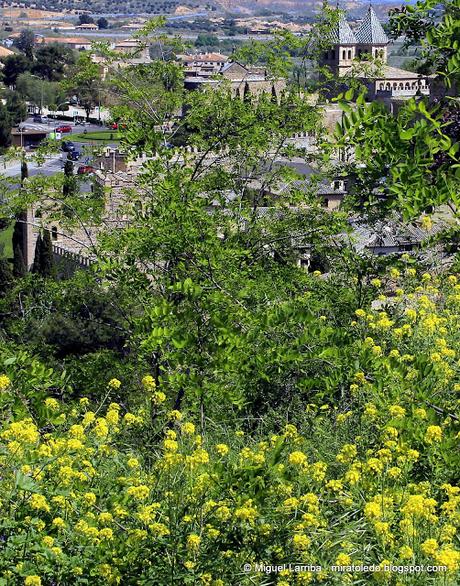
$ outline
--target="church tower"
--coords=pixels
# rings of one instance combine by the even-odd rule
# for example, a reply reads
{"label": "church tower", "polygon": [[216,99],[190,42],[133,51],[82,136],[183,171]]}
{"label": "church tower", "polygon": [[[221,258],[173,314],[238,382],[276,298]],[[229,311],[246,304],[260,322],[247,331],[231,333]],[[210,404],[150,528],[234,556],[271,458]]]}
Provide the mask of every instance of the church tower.
{"label": "church tower", "polygon": [[353,59],[356,57],[356,48],[357,40],[354,34],[345,18],[344,14],[340,13],[339,21],[331,32],[330,41],[332,46],[331,49],[325,52],[322,60],[323,64],[329,67],[335,75],[343,76],[349,67],[351,67]]}
{"label": "church tower", "polygon": [[356,50],[356,55],[358,58],[365,55],[370,55],[372,58],[381,60],[385,65],[387,62],[387,48],[389,40],[371,4],[361,24],[355,34],[357,43]]}

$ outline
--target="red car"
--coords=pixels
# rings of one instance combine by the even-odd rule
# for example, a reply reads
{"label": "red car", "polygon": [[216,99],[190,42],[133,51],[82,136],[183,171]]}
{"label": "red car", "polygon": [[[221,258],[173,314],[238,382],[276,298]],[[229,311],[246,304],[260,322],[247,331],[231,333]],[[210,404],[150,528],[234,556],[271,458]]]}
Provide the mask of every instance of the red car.
{"label": "red car", "polygon": [[93,166],[87,165],[82,166],[78,167],[77,174],[80,175],[86,174],[93,173],[95,172],[95,168]]}
{"label": "red car", "polygon": [[72,127],[69,125],[61,125],[55,129],[56,132],[63,133],[71,133],[72,131]]}

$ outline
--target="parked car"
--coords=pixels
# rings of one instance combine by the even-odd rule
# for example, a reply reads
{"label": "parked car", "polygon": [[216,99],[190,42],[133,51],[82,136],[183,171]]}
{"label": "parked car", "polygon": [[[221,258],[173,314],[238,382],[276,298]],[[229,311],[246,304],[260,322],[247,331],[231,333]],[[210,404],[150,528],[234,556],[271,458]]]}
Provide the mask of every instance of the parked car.
{"label": "parked car", "polygon": [[86,125],[86,121],[83,119],[78,119],[78,117],[75,121],[75,125],[77,126],[79,125],[85,127]]}
{"label": "parked car", "polygon": [[76,161],[78,160],[80,156],[80,152],[75,150],[68,152],[68,159],[73,160],[71,161]]}
{"label": "parked car", "polygon": [[47,122],[48,120],[48,118],[44,116],[38,115],[34,115],[33,118],[33,122],[36,123],[42,124]]}
{"label": "parked car", "polygon": [[75,150],[75,146],[73,142],[69,141],[63,141],[61,147],[62,151],[65,152],[71,152]]}
{"label": "parked car", "polygon": [[61,125],[56,128],[55,131],[61,133],[71,133],[72,131],[72,127],[69,125]]}
{"label": "parked car", "polygon": [[93,166],[89,165],[83,165],[79,167],[78,166],[77,174],[80,175],[92,173],[94,173],[96,169]]}

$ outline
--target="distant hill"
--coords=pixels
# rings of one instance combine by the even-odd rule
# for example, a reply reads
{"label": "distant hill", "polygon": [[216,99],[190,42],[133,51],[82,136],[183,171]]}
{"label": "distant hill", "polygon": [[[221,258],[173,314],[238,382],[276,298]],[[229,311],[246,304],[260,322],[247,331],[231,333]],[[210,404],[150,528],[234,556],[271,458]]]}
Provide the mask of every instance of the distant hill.
{"label": "distant hill", "polygon": [[[309,15],[321,8],[322,4],[322,0],[214,0],[214,3],[224,10],[233,13],[255,14],[264,11],[280,12],[295,14],[304,14]],[[340,7],[345,10],[349,11],[352,17],[355,12],[360,13],[368,6],[368,0],[340,0]],[[405,0],[386,0],[382,1],[374,2],[373,6],[378,15],[384,17],[388,12],[389,8],[399,4],[403,4]],[[330,1],[331,6],[336,2]]]}
{"label": "distant hill", "polygon": [[[60,12],[72,10],[86,10],[96,14],[120,14],[133,15],[137,14],[168,15],[202,12],[208,10],[217,10],[217,3],[212,0],[103,0],[47,0],[43,1],[29,0],[22,0],[21,6]],[[3,8],[4,15],[8,14],[8,7],[4,3]]]}
{"label": "distant hill", "polygon": [[[320,9],[322,4],[321,0],[41,0],[22,0],[21,6],[25,8],[32,7],[39,10],[56,11],[61,13],[71,10],[87,10],[95,14],[131,15],[140,14],[185,16],[189,14],[205,14],[219,11],[228,13],[244,15],[252,15],[272,13],[276,14],[285,13],[310,16]],[[361,16],[367,5],[367,0],[341,0],[340,6],[349,12],[351,18]],[[374,8],[380,17],[385,17],[390,7],[402,2],[402,0],[386,0],[374,4]],[[8,13],[9,8],[5,4],[2,9],[5,17]]]}

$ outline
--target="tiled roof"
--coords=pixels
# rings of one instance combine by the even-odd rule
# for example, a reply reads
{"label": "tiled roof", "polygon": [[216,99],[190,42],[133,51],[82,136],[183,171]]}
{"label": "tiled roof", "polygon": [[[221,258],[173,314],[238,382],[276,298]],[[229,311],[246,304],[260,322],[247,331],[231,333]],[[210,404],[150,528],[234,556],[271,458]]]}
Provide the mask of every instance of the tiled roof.
{"label": "tiled roof", "polygon": [[425,240],[447,228],[448,224],[445,220],[440,220],[434,224],[429,232],[420,228],[416,223],[403,223],[397,220],[379,221],[373,224],[368,223],[361,218],[350,218],[349,223],[352,228],[356,241],[356,246],[359,251],[368,248],[372,249],[377,247],[391,248],[409,245],[418,246]]}
{"label": "tiled roof", "polygon": [[384,71],[384,79],[412,79],[416,80],[422,77],[424,78],[428,76],[421,76],[420,74],[398,68],[385,65],[383,69]]}
{"label": "tiled roof", "polygon": [[14,52],[6,48],[7,47],[0,46],[0,57],[7,57],[14,54]]}
{"label": "tiled roof", "polygon": [[[384,66],[380,69],[380,67],[376,74],[375,78],[379,80],[416,80],[429,78],[434,76],[422,75],[417,73],[386,65],[382,65]],[[352,67],[344,69],[344,73],[347,74],[356,75],[356,70]]]}
{"label": "tiled roof", "polygon": [[355,36],[343,14],[342,14],[338,23],[331,32],[330,41],[335,44],[346,45],[354,45],[357,41]]}
{"label": "tiled roof", "polygon": [[41,43],[51,44],[53,43],[70,44],[84,44],[91,45],[91,41],[86,38],[80,37],[43,37],[37,41]]}
{"label": "tiled roof", "polygon": [[389,40],[372,6],[369,6],[367,13],[356,33],[357,42],[361,44],[387,44]]}
{"label": "tiled roof", "polygon": [[184,62],[193,62],[197,63],[202,62],[227,62],[229,58],[227,56],[217,53],[205,53],[207,54],[185,55],[178,55],[179,59]]}

